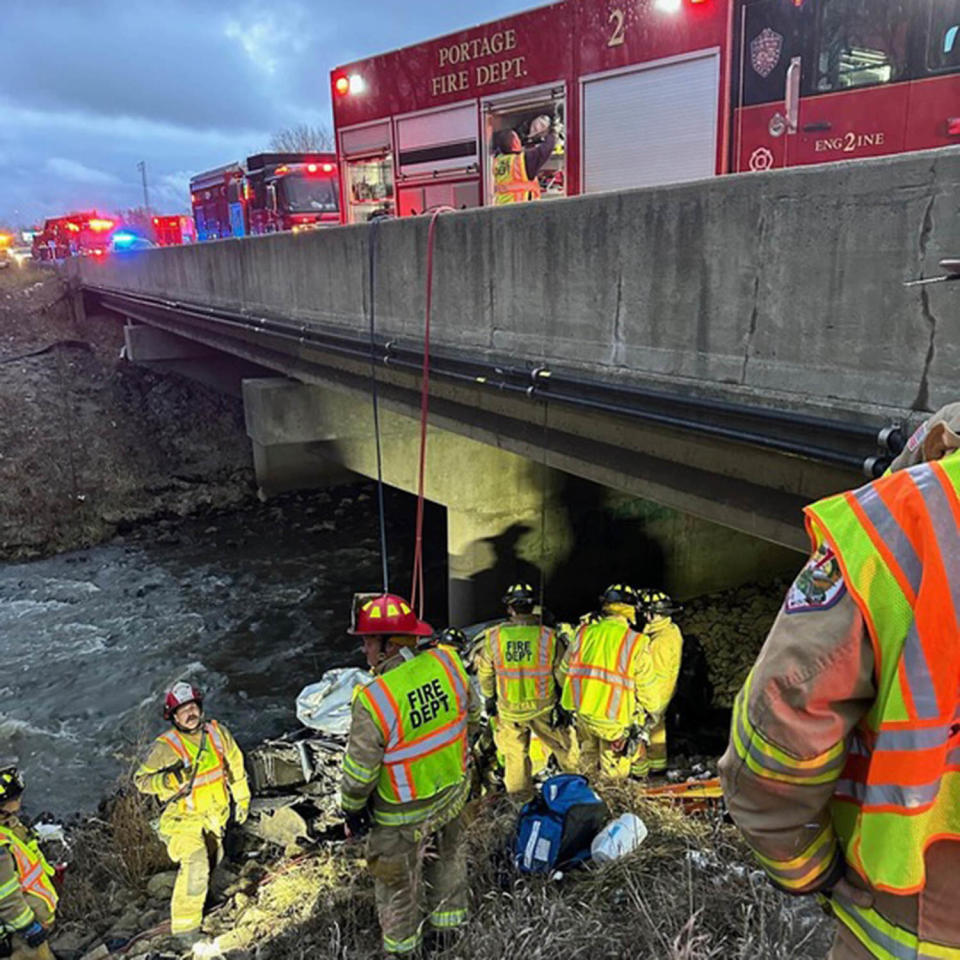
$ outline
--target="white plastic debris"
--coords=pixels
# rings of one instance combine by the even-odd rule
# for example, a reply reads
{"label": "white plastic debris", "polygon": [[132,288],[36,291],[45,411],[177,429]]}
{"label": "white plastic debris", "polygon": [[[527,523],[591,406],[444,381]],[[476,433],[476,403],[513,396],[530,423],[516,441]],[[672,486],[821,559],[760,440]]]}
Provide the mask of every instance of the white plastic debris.
{"label": "white plastic debris", "polygon": [[41,841],[58,841],[66,845],[66,839],[63,825],[56,823],[38,823],[33,826],[33,829]]}
{"label": "white plastic debris", "polygon": [[349,667],[330,670],[324,673],[320,681],[309,685],[302,689],[296,700],[296,712],[299,721],[307,727],[328,734],[348,735],[350,726],[353,691],[357,686],[369,683],[373,678],[369,672],[359,668]]}
{"label": "white plastic debris", "polygon": [[606,863],[624,856],[638,847],[646,837],[648,832],[645,823],[633,813],[627,812],[607,824],[593,840],[591,844],[592,859],[597,863]]}

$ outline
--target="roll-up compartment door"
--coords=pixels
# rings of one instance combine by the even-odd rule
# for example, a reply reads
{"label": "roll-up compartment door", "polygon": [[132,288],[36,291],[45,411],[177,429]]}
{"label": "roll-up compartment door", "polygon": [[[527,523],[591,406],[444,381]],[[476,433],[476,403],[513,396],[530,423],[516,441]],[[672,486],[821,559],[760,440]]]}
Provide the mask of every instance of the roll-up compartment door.
{"label": "roll-up compartment door", "polygon": [[717,128],[719,103],[719,53],[711,50],[704,55],[585,81],[583,103],[584,193],[606,191],[708,178],[716,173]]}
{"label": "roll-up compartment door", "polygon": [[345,130],[340,132],[341,152],[344,157],[373,154],[389,151],[391,146],[390,133],[390,122],[387,120],[382,122]]}
{"label": "roll-up compartment door", "polygon": [[447,109],[397,119],[398,165],[401,177],[431,176],[442,173],[478,169],[479,156],[478,139],[478,108],[475,101]]}

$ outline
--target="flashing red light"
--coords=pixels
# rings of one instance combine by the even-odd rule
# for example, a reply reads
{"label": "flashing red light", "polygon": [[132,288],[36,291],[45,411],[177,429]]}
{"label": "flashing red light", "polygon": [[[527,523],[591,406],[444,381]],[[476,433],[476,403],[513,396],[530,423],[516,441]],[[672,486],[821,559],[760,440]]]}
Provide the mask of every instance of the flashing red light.
{"label": "flashing red light", "polygon": [[307,169],[309,173],[316,173],[317,169],[317,165],[315,163],[311,163],[307,165]]}
{"label": "flashing red light", "polygon": [[89,228],[95,232],[106,232],[110,230],[114,227],[114,221],[107,219],[91,219],[89,222]]}
{"label": "flashing red light", "polygon": [[322,166],[323,172],[329,173],[334,171],[334,165],[330,163],[324,163]]}
{"label": "flashing red light", "polygon": [[[701,5],[710,1],[708,0],[690,0],[692,5]],[[794,0],[795,4],[798,0]],[[799,1],[802,2],[802,0]]]}
{"label": "flashing red light", "polygon": [[960,135],[960,117],[948,117],[946,123],[946,132],[948,136],[956,137]]}
{"label": "flashing red light", "polygon": [[338,95],[343,96],[349,92],[350,86],[350,82],[348,76],[342,75],[335,80],[335,90]]}
{"label": "flashing red light", "polygon": [[275,170],[275,174],[279,176],[285,174],[289,172],[289,168],[286,164],[278,166]]}

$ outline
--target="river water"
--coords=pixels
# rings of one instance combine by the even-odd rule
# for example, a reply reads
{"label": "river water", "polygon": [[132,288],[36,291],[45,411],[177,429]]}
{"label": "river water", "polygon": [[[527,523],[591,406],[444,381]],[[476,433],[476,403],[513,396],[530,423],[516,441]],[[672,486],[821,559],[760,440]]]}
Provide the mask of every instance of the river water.
{"label": "river water", "polygon": [[[282,498],[229,513],[151,524],[101,546],[29,563],[0,567],[0,756],[18,756],[28,781],[27,810],[48,810],[60,815],[92,809],[162,729],[160,693],[174,679],[187,676],[207,692],[207,713],[223,721],[246,747],[297,726],[294,703],[297,692],[332,666],[363,663],[356,641],[345,634],[352,591],[379,589],[381,577],[374,488],[368,485]],[[407,583],[413,518],[408,497],[393,493],[388,500],[392,576]],[[438,548],[441,531],[428,524],[426,539]]]}

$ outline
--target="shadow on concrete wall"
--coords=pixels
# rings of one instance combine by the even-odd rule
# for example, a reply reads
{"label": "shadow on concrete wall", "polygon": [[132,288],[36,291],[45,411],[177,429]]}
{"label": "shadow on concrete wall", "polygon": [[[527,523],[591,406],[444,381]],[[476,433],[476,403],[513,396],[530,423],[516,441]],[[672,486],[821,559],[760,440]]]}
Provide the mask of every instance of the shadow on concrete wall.
{"label": "shadow on concrete wall", "polygon": [[563,497],[569,517],[573,546],[568,556],[552,573],[546,583],[546,605],[559,619],[573,619],[596,607],[599,594],[611,583],[624,582],[634,585],[661,585],[664,577],[665,557],[661,544],[646,532],[643,519],[614,514],[609,505],[607,489],[590,482],[569,475],[564,484]]}
{"label": "shadow on concrete wall", "polygon": [[[574,619],[597,606],[597,596],[611,583],[623,581],[633,584],[662,584],[664,569],[664,552],[660,544],[646,533],[642,519],[614,515],[607,503],[608,492],[598,484],[567,476],[560,497],[564,506],[571,535],[571,548],[568,555],[553,569],[544,585],[545,606],[559,619]],[[529,582],[536,591],[540,589],[540,563],[520,555],[520,543],[534,530],[527,523],[515,523],[501,534],[485,540],[492,547],[494,558],[489,568],[473,576],[470,581],[478,598],[482,597],[490,608],[486,616],[495,617],[502,613],[500,598],[507,585],[516,582]]]}

